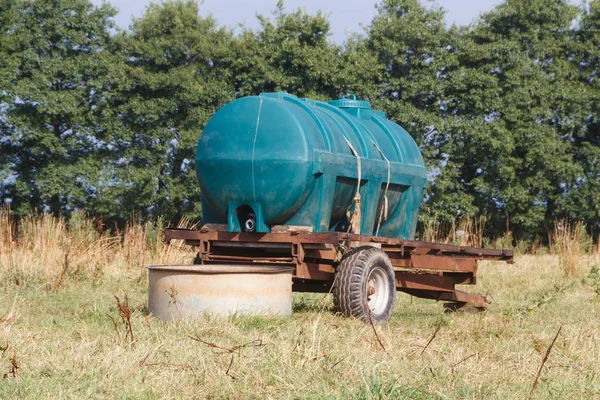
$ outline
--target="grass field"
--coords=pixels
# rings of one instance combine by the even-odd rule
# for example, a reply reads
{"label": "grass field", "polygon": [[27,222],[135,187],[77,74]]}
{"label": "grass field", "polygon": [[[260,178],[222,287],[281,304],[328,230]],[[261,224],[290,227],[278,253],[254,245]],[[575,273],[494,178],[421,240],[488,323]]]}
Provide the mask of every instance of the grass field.
{"label": "grass field", "polygon": [[[596,272],[600,261],[597,255],[580,255],[575,276],[565,278],[557,255],[519,256],[515,264],[481,263],[478,286],[463,289],[488,295],[494,303],[486,313],[444,313],[441,303],[398,294],[395,313],[388,325],[376,327],[383,349],[369,324],[333,314],[331,297],[322,295],[294,294],[294,314],[291,318],[235,317],[224,319],[207,317],[187,323],[165,323],[146,316],[147,276],[143,264],[189,260],[191,250],[177,246],[167,249],[154,241],[152,231],[141,226],[118,243],[98,234],[83,221],[79,232],[66,231],[60,220],[31,220],[21,233],[31,235],[20,245],[10,243],[5,225],[0,250],[0,398],[286,398],[383,399],[528,398],[542,360],[560,327],[561,331],[542,370],[532,398],[600,399],[600,273]],[[133,338],[127,335],[115,297],[128,297]]]}

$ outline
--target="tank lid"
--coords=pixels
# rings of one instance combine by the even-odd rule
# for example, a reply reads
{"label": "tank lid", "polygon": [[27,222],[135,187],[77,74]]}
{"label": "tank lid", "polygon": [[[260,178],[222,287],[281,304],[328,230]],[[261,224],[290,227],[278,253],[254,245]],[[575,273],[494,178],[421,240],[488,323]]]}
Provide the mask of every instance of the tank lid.
{"label": "tank lid", "polygon": [[366,109],[370,109],[371,105],[368,101],[358,100],[357,99],[355,94],[352,94],[348,96],[340,96],[340,100],[331,100],[327,102],[334,106],[341,108],[353,108]]}

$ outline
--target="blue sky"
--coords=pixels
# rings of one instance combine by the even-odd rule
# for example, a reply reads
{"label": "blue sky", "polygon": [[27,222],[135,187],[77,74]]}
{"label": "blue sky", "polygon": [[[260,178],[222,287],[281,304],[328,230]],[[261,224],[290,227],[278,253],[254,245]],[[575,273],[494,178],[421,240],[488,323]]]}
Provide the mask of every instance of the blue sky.
{"label": "blue sky", "polygon": [[[331,39],[339,43],[343,42],[347,31],[361,31],[360,25],[367,25],[376,13],[375,5],[379,0],[284,0],[285,9],[290,10],[302,7],[312,14],[319,9],[328,14],[332,29]],[[257,27],[256,14],[270,15],[270,13],[275,7],[277,0],[204,0],[200,7],[202,15],[212,14],[219,23],[233,28],[240,23],[253,27]],[[490,10],[502,0],[438,0],[437,3],[448,11],[447,16],[448,22],[461,25],[468,24],[481,13]],[[127,28],[133,16],[139,17],[150,2],[149,0],[107,0],[120,11],[116,18],[117,24],[123,28]],[[96,4],[100,4],[103,0],[91,0]]]}

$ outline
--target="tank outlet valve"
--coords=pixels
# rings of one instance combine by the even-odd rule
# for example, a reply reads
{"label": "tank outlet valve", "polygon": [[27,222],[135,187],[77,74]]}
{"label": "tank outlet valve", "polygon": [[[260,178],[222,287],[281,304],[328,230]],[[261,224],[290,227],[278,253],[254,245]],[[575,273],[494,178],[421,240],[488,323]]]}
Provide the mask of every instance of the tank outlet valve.
{"label": "tank outlet valve", "polygon": [[246,220],[245,225],[245,231],[248,232],[254,232],[256,228],[256,218],[254,214],[250,214],[248,219]]}

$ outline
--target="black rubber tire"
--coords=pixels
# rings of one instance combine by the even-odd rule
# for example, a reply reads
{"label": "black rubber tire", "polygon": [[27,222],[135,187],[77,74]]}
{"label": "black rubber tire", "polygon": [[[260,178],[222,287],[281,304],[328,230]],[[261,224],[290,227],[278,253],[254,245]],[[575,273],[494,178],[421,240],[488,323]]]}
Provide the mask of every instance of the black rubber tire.
{"label": "black rubber tire", "polygon": [[[382,250],[369,246],[364,246],[353,249],[344,255],[336,270],[335,281],[333,289],[334,303],[336,310],[344,315],[356,317],[365,322],[369,322],[369,316],[374,323],[388,322],[394,307],[396,290],[394,270],[389,258]],[[383,310],[377,313],[371,310],[368,303],[368,281],[371,271],[376,268],[383,270],[387,276],[389,295]]]}

